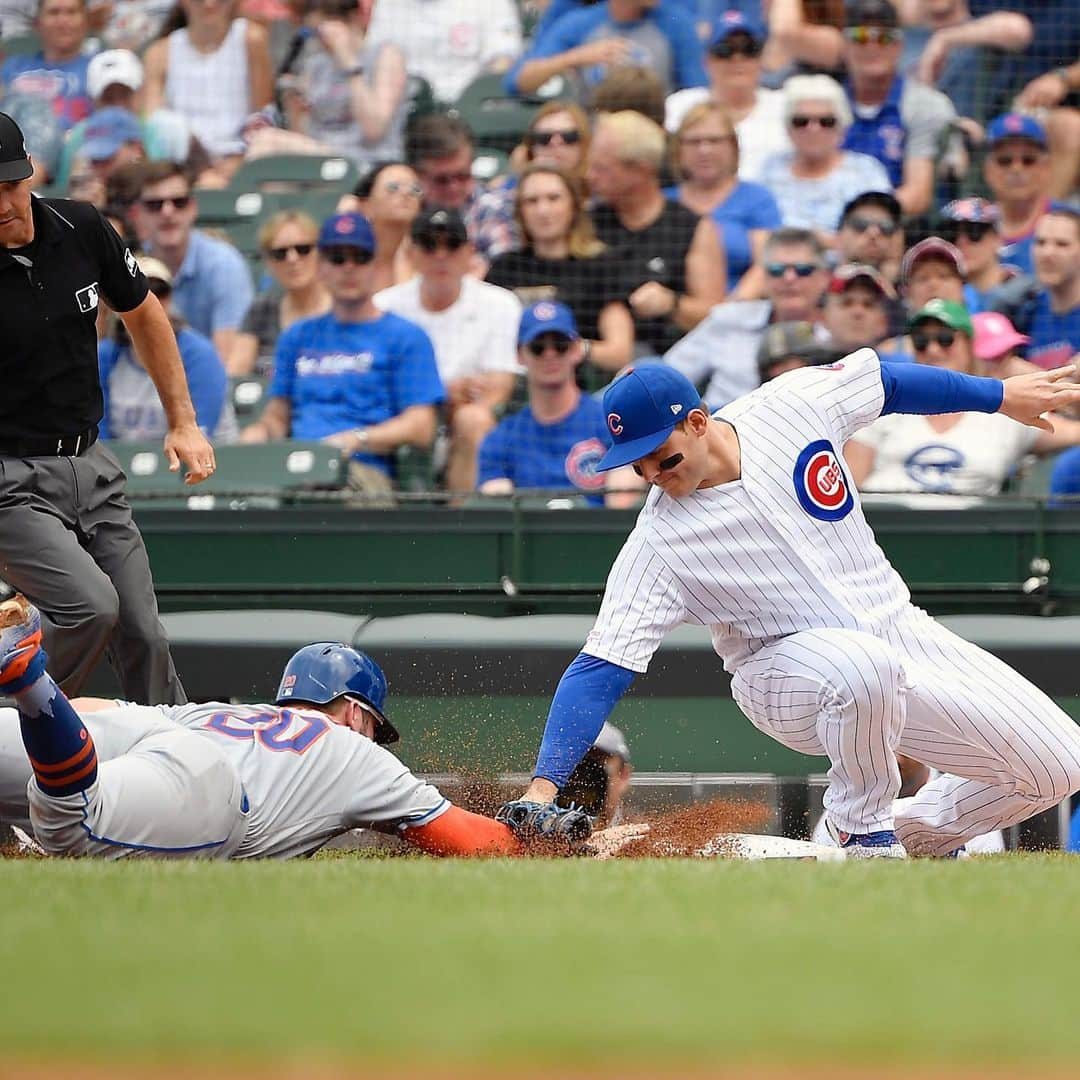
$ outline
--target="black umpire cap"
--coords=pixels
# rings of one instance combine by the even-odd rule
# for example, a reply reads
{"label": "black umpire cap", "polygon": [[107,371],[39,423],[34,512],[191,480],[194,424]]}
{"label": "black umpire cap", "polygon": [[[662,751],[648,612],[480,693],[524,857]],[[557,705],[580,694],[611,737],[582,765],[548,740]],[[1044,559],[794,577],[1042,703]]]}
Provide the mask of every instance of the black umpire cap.
{"label": "black umpire cap", "polygon": [[8,114],[0,112],[0,182],[12,182],[25,180],[33,174],[33,167],[26,152],[23,133],[15,121]]}

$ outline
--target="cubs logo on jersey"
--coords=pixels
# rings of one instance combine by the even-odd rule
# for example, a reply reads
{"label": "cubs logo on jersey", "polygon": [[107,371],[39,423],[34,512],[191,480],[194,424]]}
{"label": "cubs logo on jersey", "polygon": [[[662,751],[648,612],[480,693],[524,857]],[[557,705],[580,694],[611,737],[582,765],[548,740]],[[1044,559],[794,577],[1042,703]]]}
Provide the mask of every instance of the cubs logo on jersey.
{"label": "cubs logo on jersey", "polygon": [[839,521],[850,513],[854,506],[854,497],[846,475],[832,444],[827,440],[816,440],[805,447],[798,457],[793,473],[793,482],[796,495],[803,509],[817,520],[830,522]]}

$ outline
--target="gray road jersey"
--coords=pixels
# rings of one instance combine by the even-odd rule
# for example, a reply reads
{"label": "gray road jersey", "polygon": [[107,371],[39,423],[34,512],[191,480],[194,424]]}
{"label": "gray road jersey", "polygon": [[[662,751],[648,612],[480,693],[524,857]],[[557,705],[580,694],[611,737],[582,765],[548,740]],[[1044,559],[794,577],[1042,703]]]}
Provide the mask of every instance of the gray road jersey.
{"label": "gray road jersey", "polygon": [[161,712],[183,726],[201,733],[225,750],[237,770],[251,805],[249,829],[234,858],[295,856],[314,851],[332,837],[354,826],[389,831],[434,820],[450,806],[437,789],[415,777],[393,754],[350,729],[331,723],[321,712],[264,705],[243,706],[209,703],[159,707]]}

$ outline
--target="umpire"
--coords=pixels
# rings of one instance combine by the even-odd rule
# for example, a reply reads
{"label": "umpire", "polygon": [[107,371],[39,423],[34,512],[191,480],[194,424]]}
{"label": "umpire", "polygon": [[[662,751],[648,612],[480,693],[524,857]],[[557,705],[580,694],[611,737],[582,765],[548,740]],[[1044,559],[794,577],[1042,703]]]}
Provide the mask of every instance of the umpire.
{"label": "umpire", "polygon": [[0,573],[0,577],[40,607],[51,672],[69,696],[78,692],[104,649],[128,699],[145,703],[182,703],[187,700],[174,668],[158,613],[147,554],[125,495],[125,476],[115,456],[96,440],[103,409],[95,327],[99,298],[118,313],[159,392],[169,426],[163,446],[173,472],[185,465],[189,484],[204,480],[214,469],[214,451],[198,427],[170,322],[122,240],[91,204],[35,197],[30,192],[31,165],[19,126],[0,112],[0,341]]}

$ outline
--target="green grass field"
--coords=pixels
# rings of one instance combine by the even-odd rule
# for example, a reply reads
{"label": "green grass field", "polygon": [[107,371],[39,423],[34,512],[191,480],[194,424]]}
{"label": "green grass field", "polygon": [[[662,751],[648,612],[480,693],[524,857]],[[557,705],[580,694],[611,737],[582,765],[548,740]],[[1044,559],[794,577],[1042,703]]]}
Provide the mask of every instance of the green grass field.
{"label": "green grass field", "polygon": [[1080,953],[1080,864],[1064,856],[1012,856],[982,861],[848,864],[625,861],[464,862],[342,857],[287,864],[0,862],[0,969],[3,973],[3,1062],[157,1061],[259,1065],[319,1061],[376,1069],[390,1062],[420,1067],[433,1063],[468,1069],[602,1067],[716,1066],[722,1063],[954,1064],[968,1067],[1065,1066],[1080,1059],[1075,987]]}

